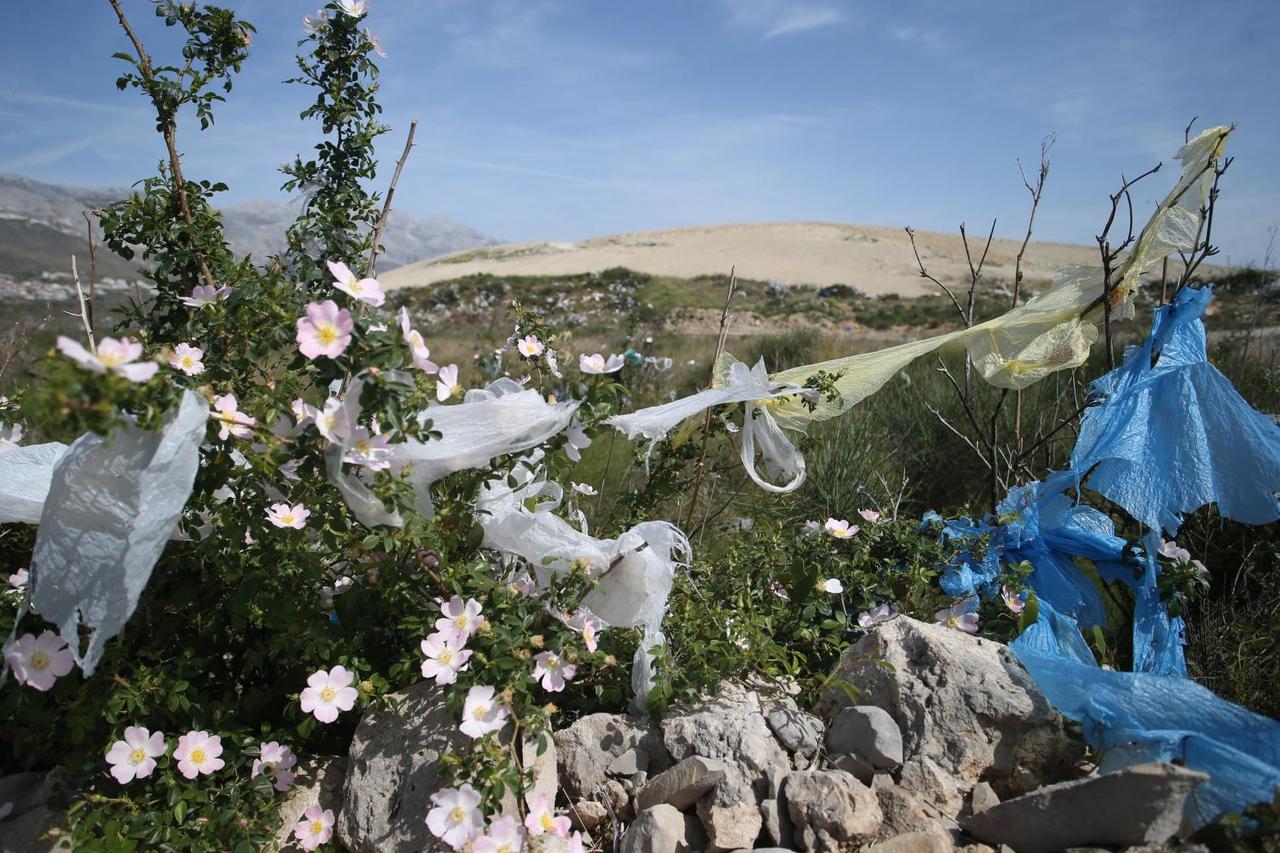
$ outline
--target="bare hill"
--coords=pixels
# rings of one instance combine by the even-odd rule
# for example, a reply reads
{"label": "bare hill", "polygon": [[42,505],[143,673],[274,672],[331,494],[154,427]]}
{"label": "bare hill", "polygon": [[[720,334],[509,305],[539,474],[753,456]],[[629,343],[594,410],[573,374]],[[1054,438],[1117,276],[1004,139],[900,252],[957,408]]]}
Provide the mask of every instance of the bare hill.
{"label": "bare hill", "polygon": [[[599,237],[575,243],[529,243],[470,250],[399,267],[379,277],[387,287],[415,287],[477,273],[513,276],[548,276],[596,272],[616,266],[651,274],[684,278],[727,273],[733,265],[740,277],[798,285],[851,285],[868,294],[896,293],[908,297],[936,291],[935,287],[920,278],[907,236],[902,229],[815,222],[775,222],[696,227]],[[1048,283],[1058,269],[1072,264],[1098,264],[1097,248],[1033,241],[1024,258],[1024,279],[1031,288]],[[960,236],[918,231],[917,242],[929,272],[948,284],[967,280],[968,268]],[[995,239],[986,259],[987,277],[1012,283],[1019,240]],[[980,253],[982,237],[970,237],[972,249]]]}

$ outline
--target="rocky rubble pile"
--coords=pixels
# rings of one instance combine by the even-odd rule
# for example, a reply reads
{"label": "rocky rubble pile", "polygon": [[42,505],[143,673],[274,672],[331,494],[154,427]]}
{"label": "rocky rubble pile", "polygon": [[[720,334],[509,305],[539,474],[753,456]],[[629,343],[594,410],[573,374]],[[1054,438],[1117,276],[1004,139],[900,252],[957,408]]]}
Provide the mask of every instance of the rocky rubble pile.
{"label": "rocky rubble pile", "polygon": [[[877,853],[1037,853],[1085,846],[1158,850],[1181,830],[1184,804],[1204,775],[1171,765],[1144,764],[1104,774],[1083,764],[1083,749],[1006,646],[899,616],[877,627],[846,651],[818,708],[807,712],[785,691],[766,685],[725,682],[711,698],[672,707],[660,720],[592,713],[561,730],[541,749],[527,743],[525,760],[538,771],[534,794],[555,792],[574,824],[605,850],[639,853],[760,849],[806,851],[868,850]],[[316,764],[285,805],[284,843],[292,816],[314,801],[337,810],[338,841],[351,852],[446,850],[427,830],[424,820],[431,793],[439,788],[440,758],[460,742],[439,689],[426,681],[403,692],[395,710],[369,711],[362,720],[345,761]]]}

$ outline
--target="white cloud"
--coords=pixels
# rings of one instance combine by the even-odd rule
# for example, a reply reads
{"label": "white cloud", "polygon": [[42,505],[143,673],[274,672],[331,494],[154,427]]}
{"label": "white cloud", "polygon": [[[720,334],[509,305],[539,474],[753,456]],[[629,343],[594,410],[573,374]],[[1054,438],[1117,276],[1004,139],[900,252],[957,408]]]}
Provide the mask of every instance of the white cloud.
{"label": "white cloud", "polygon": [[845,21],[847,16],[838,6],[823,2],[797,2],[793,0],[721,0],[722,6],[729,15],[729,23],[733,26],[757,33],[766,40],[781,36],[802,33],[838,24]]}

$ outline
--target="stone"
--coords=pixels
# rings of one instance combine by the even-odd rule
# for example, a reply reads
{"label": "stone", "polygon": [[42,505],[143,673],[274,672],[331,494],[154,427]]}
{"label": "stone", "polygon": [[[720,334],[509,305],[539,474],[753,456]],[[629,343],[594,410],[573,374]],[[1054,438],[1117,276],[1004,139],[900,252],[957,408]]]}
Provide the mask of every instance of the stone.
{"label": "stone", "polygon": [[777,799],[780,795],[781,789],[786,776],[791,772],[789,768],[774,767],[766,770],[765,776],[767,797]]}
{"label": "stone", "polygon": [[805,757],[811,756],[817,749],[821,738],[822,728],[821,720],[811,714],[801,711],[789,702],[775,704],[766,714],[766,721],[777,740],[788,752]]}
{"label": "stone", "polygon": [[[1061,718],[1007,646],[943,627],[900,616],[872,628],[863,638],[847,649],[832,676],[858,688],[858,706],[878,706],[891,716],[902,735],[903,757],[900,783],[926,796],[951,818],[961,813],[966,795],[979,780],[987,780],[1001,797],[1016,796],[1045,782],[1067,778],[1083,747],[1067,735]],[[844,690],[830,688],[823,695],[820,709],[829,719],[853,704]]]}
{"label": "stone", "polygon": [[733,682],[724,682],[714,697],[692,703],[673,706],[662,721],[663,742],[673,762],[695,755],[716,759],[740,767],[753,779],[762,778],[768,769],[774,767],[790,768],[791,764],[788,754],[776,740],[764,717],[759,695]]}
{"label": "stone", "polygon": [[7,853],[52,853],[71,850],[69,834],[66,830],[66,816],[44,804],[37,804],[26,809],[20,814],[12,813],[0,823],[0,851]]}
{"label": "stone", "polygon": [[668,804],[681,811],[687,809],[724,779],[730,767],[722,761],[692,755],[647,781],[636,793],[636,807],[639,812],[660,804]]}
{"label": "stone", "polygon": [[605,770],[608,775],[618,777],[630,777],[646,772],[648,768],[648,754],[642,750],[633,747],[627,750],[613,760]]}
{"label": "stone", "polygon": [[903,742],[901,732],[893,717],[882,708],[872,705],[847,707],[834,716],[826,733],[825,744],[829,754],[852,754],[867,761],[876,769],[896,768],[903,763]]}
{"label": "stone", "polygon": [[602,799],[613,812],[618,819],[623,821],[630,820],[634,814],[632,807],[632,799],[622,784],[615,779],[608,779],[602,787]]}
{"label": "stone", "polygon": [[711,853],[718,853],[744,847],[751,847],[762,830],[763,818],[750,780],[740,769],[735,769],[720,780],[712,790],[697,801],[696,811],[709,840],[706,849]]}
{"label": "stone", "polygon": [[780,845],[790,846],[793,842],[793,831],[788,813],[784,805],[777,799],[770,798],[761,801],[760,810],[763,823],[762,830],[765,837]]}
{"label": "stone", "polygon": [[875,794],[850,774],[839,770],[795,771],[788,775],[782,790],[793,827],[794,838],[800,849],[805,851],[851,849],[873,840],[881,825],[883,816]]}
{"label": "stone", "polygon": [[346,761],[342,756],[316,758],[300,762],[297,768],[294,785],[284,797],[280,806],[276,841],[281,851],[297,851],[302,849],[294,843],[294,828],[310,805],[318,805],[326,809],[332,809],[335,815],[339,815],[342,807]]}
{"label": "stone", "polygon": [[952,853],[954,846],[949,836],[940,832],[911,832],[881,841],[864,848],[864,853]]}
{"label": "stone", "polygon": [[690,814],[684,814],[668,804],[660,804],[641,812],[623,834],[619,847],[620,853],[693,853],[704,850],[706,841],[697,818]]}
{"label": "stone", "polygon": [[1000,804],[1000,799],[988,783],[979,781],[970,794],[970,814],[976,814]]}
{"label": "stone", "polygon": [[1197,785],[1207,779],[1207,775],[1174,765],[1155,762],[1131,766],[1119,771],[1051,785],[1004,802],[960,820],[965,832],[989,844],[1007,844],[1023,853],[1042,853],[1077,846],[1135,846],[1164,843],[1179,831],[1186,799]]}
{"label": "stone", "polygon": [[48,805],[55,793],[61,791],[62,785],[61,771],[54,770],[49,772],[20,772],[0,777],[0,805],[10,802],[9,821],[39,806]]}
{"label": "stone", "polygon": [[945,832],[952,827],[936,809],[916,796],[913,792],[899,785],[885,785],[873,789],[884,819],[876,840],[881,841],[900,835],[919,832]]}
{"label": "stone", "polygon": [[845,753],[831,756],[831,764],[835,767],[849,773],[866,785],[873,785],[875,780],[875,768],[869,761],[857,755]]}
{"label": "stone", "polygon": [[[597,713],[581,717],[570,726],[554,733],[560,782],[570,800],[591,798],[609,778],[611,765],[627,752],[636,751],[634,761],[638,768],[655,775],[671,765],[659,730],[649,721],[618,714]],[[639,768],[639,753],[644,753],[644,766]],[[637,770],[614,775],[630,776]]]}
{"label": "stone", "polygon": [[595,832],[597,828],[609,821],[609,812],[605,805],[595,800],[582,800],[570,806],[568,810],[568,815],[574,828],[586,832]]}
{"label": "stone", "polygon": [[446,752],[469,749],[470,739],[460,733],[446,705],[443,690],[430,681],[422,681],[392,696],[398,706],[369,710],[361,719],[350,745],[342,804],[337,814],[337,836],[352,853],[395,853],[399,851],[443,851],[449,849],[428,832],[424,817],[430,809],[430,795],[440,789],[441,758]]}

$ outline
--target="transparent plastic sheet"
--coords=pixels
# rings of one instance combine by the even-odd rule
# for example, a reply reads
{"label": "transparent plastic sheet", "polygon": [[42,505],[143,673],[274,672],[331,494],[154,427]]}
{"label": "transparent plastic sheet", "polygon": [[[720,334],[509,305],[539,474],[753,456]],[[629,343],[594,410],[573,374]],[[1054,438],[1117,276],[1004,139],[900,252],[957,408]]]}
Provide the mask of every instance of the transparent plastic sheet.
{"label": "transparent plastic sheet", "polygon": [[578,560],[597,581],[597,587],[583,600],[583,608],[609,626],[642,628],[643,636],[633,662],[632,682],[635,708],[643,709],[653,685],[651,648],[666,643],[661,628],[677,565],[687,565],[693,552],[685,535],[671,523],[660,521],[642,522],[615,539],[599,539],[555,514],[564,494],[560,487],[543,479],[539,463],[541,456],[537,452],[515,466],[507,477],[486,483],[477,499],[476,511],[485,534],[481,546],[523,559],[530,567],[540,588],[545,586],[553,575],[568,572]]}
{"label": "transparent plastic sheet", "polygon": [[432,513],[430,489],[434,482],[457,471],[488,466],[494,457],[522,452],[541,444],[568,427],[578,407],[577,401],[549,404],[537,390],[523,388],[513,380],[501,378],[484,388],[467,391],[462,404],[431,407],[417,415],[420,423],[430,421],[432,429],[441,433],[440,438],[422,442],[413,440],[391,445],[393,465],[413,467],[407,479],[414,487],[417,511],[427,516]]}
{"label": "transparent plastic sheet", "polygon": [[54,467],[67,449],[67,445],[55,442],[36,445],[17,447],[0,454],[0,523],[39,523],[52,480]]}
{"label": "transparent plastic sheet", "polygon": [[[86,676],[91,675],[107,641],[118,633],[130,617],[158,559],[176,527],[191,492],[208,421],[207,403],[188,390],[175,413],[159,433],[126,424],[109,438],[90,433],[79,437],[54,464],[30,566],[29,597],[20,609],[18,620],[26,613],[28,603],[59,630]],[[88,647],[81,652],[80,626],[90,629]]]}
{"label": "transparent plastic sheet", "polygon": [[[334,443],[325,453],[326,476],[342,495],[349,508],[360,522],[369,527],[384,525],[395,527],[403,527],[403,520],[397,511],[387,509],[384,503],[359,477],[357,473],[344,470],[343,457],[349,448]],[[362,379],[355,379],[349,385],[342,402],[340,420],[344,423],[353,425],[358,424],[361,411],[360,399],[363,387]]]}
{"label": "transparent plastic sheet", "polygon": [[1086,412],[1071,462],[1073,470],[1087,475],[1088,486],[1117,504],[1149,528],[1176,535],[1183,515],[1215,502],[1222,516],[1251,524],[1265,524],[1280,517],[1280,503],[1274,494],[1280,486],[1280,428],[1269,418],[1253,410],[1220,371],[1208,362],[1202,317],[1212,297],[1210,289],[1184,290],[1172,305],[1158,310],[1152,334],[1129,354],[1123,366],[1096,381],[1090,393],[1103,402]]}
{"label": "transparent plastic sheet", "polygon": [[1195,826],[1202,826],[1225,811],[1238,811],[1253,802],[1268,799],[1280,781],[1280,723],[1230,703],[1190,679],[1174,676],[1104,670],[1043,646],[1043,635],[1027,632],[1010,645],[1052,704],[1068,717],[1081,722],[1087,743],[1105,752],[1104,768],[1111,769],[1151,760],[1176,761],[1210,776],[1188,801],[1186,815]]}
{"label": "transparent plastic sheet", "polygon": [[[740,455],[747,474],[762,488],[775,494],[795,491],[804,482],[806,474],[803,457],[781,430],[773,416],[773,412],[782,399],[795,397],[801,393],[800,385],[770,380],[762,358],[752,369],[725,353],[716,365],[714,387],[668,403],[609,418],[605,422],[631,439],[643,437],[654,443],[664,438],[689,418],[715,406],[737,403],[746,403],[741,442]],[[757,447],[762,457],[767,474],[783,478],[785,482],[779,485],[766,481],[758,472],[755,460]]]}
{"label": "transparent plastic sheet", "polygon": [[[774,374],[773,381],[802,385],[818,371],[844,374],[834,383],[840,399],[820,401],[812,412],[795,401],[780,401],[772,413],[783,429],[803,430],[808,423],[838,416],[878,391],[893,376],[917,358],[947,346],[964,346],[983,378],[997,387],[1021,390],[1059,370],[1082,366],[1099,334],[1098,323],[1102,319],[1103,273],[1101,267],[1070,267],[1058,272],[1050,289],[1001,316],[966,329],[877,351],[794,368]],[[1174,155],[1183,162],[1178,181],[1153,214],[1117,273],[1111,298],[1113,320],[1133,317],[1133,300],[1140,278],[1169,253],[1193,250],[1200,225],[1200,212],[1212,182],[1214,161],[1221,156],[1230,128],[1217,127],[1206,130]]]}

